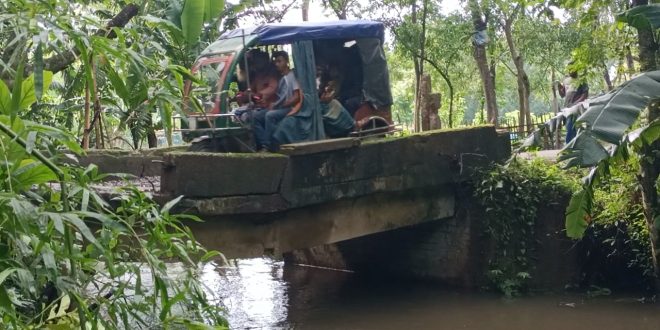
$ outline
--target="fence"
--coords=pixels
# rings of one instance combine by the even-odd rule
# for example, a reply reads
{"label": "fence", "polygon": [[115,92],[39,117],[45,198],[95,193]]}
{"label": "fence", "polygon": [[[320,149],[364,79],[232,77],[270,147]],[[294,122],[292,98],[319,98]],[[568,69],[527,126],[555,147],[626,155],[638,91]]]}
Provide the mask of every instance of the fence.
{"label": "fence", "polygon": [[544,114],[535,115],[532,119],[531,131],[529,126],[524,126],[524,132],[521,136],[519,129],[518,120],[513,118],[503,118],[498,121],[498,128],[504,130],[508,131],[512,143],[514,143],[524,139],[541,125],[545,124],[548,121],[555,116],[555,114],[549,113],[542,113]]}

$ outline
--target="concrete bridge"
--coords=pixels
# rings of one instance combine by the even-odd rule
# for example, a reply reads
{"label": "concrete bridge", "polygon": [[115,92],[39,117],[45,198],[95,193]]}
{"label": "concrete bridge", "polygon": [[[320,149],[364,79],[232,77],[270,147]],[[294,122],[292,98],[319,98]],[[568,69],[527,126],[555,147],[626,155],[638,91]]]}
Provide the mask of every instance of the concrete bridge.
{"label": "concrete bridge", "polygon": [[93,153],[84,161],[98,163],[102,170],[117,172],[126,164],[126,170],[138,174],[155,174],[161,171],[159,199],[165,201],[184,195],[176,211],[196,214],[206,221],[190,224],[197,238],[207,246],[220,250],[229,258],[253,257],[268,254],[278,255],[434,221],[454,218],[457,208],[457,193],[462,183],[472,175],[473,171],[489,163],[502,161],[510,156],[510,143],[507,134],[499,134],[493,127],[485,126],[468,129],[443,130],[401,137],[370,140],[342,139],[282,146],[281,154],[226,154],[177,151],[160,154],[111,156]]}

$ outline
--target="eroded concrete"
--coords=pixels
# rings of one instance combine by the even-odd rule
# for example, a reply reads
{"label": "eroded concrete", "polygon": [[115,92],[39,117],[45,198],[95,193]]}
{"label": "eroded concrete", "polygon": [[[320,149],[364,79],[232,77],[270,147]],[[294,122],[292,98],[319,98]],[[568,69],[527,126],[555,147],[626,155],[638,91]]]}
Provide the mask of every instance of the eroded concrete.
{"label": "eroded concrete", "polygon": [[298,249],[339,242],[353,238],[396,229],[430,221],[450,218],[454,215],[455,205],[454,193],[450,187],[441,187],[433,190],[419,190],[396,193],[387,193],[373,194],[354,199],[337,201],[265,215],[222,216],[211,218],[206,218],[204,223],[191,223],[190,226],[198,240],[208,247],[221,251],[229,258],[257,257],[266,254],[278,255]]}

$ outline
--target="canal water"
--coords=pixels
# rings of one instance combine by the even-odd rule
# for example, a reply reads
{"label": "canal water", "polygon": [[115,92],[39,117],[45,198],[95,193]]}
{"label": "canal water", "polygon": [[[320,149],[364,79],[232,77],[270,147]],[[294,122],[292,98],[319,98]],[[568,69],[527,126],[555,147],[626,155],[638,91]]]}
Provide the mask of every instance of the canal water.
{"label": "canal water", "polygon": [[232,329],[471,329],[514,330],[518,329],[549,330],[606,330],[613,329],[660,330],[660,304],[642,303],[634,296],[604,296],[593,298],[583,295],[543,295],[507,300],[498,295],[450,290],[428,283],[400,281],[377,281],[361,278],[354,273],[300,266],[284,266],[283,262],[265,258],[232,261],[232,265],[223,267],[211,264],[204,269],[203,280],[212,294],[225,306],[228,320]]}

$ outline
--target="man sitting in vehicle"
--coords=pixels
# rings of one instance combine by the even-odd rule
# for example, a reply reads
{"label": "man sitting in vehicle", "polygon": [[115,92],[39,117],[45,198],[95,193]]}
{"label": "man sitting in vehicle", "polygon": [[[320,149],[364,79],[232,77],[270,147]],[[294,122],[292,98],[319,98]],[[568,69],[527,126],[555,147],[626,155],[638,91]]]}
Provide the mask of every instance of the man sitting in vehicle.
{"label": "man sitting in vehicle", "polygon": [[319,97],[323,119],[324,129],[327,136],[331,138],[347,137],[355,128],[355,122],[352,116],[336,98],[336,94],[338,89],[337,80],[333,79],[329,71],[323,65],[319,65],[317,69]]}
{"label": "man sitting in vehicle", "polygon": [[289,54],[285,51],[275,51],[272,56],[274,64],[281,76],[278,84],[277,93],[277,100],[268,107],[264,111],[260,111],[255,114],[253,127],[258,149],[261,151],[270,150],[274,150],[278,147],[273,139],[273,134],[281,120],[290,115],[294,115],[300,108],[302,101],[302,97],[299,84],[289,66]]}

